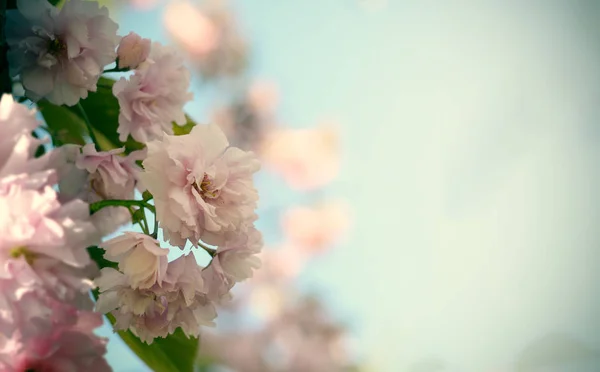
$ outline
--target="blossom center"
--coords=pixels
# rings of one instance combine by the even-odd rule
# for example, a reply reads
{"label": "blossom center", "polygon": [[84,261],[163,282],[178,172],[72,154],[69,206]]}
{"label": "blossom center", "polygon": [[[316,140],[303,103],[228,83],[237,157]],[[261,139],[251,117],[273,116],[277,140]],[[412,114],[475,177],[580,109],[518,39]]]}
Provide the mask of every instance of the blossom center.
{"label": "blossom center", "polygon": [[52,40],[51,40],[48,45],[48,53],[56,57],[62,54],[66,51],[67,47],[66,44],[57,38]]}
{"label": "blossom center", "polygon": [[23,256],[28,264],[32,264],[34,260],[37,256],[36,254],[28,250],[27,247],[23,246],[17,246],[19,247],[12,248],[9,252],[10,257],[15,259]]}
{"label": "blossom center", "polygon": [[214,199],[218,198],[220,194],[220,190],[214,187],[214,185],[206,173],[205,173],[201,182],[199,184],[197,181],[192,184],[192,186],[200,195],[204,200],[210,199]]}

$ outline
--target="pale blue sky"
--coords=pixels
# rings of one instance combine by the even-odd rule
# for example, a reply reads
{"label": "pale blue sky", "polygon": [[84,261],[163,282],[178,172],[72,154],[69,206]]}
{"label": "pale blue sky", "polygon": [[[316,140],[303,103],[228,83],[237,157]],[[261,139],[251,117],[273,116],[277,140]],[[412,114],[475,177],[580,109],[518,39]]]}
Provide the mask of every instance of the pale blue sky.
{"label": "pale blue sky", "polygon": [[[556,345],[569,337],[596,349],[600,348],[598,284],[600,280],[597,224],[600,204],[595,192],[600,187],[598,129],[600,86],[597,21],[599,13],[594,1],[449,1],[389,0],[384,8],[372,10],[356,0],[294,1],[238,0],[233,2],[254,49],[252,73],[278,83],[282,97],[279,113],[283,123],[297,127],[314,125],[323,118],[335,118],[342,126],[343,170],[326,194],[349,199],[356,219],[345,243],[309,268],[300,282],[305,289],[319,292],[341,320],[347,322],[356,334],[358,348],[375,371],[465,372],[512,371],[523,348],[548,334]],[[122,35],[131,30],[160,41],[167,41],[158,9],[145,13],[123,12],[119,18]],[[579,359],[521,371],[593,371],[599,360],[594,354],[580,354]],[[112,339],[108,355],[117,372],[144,370]],[[188,111],[202,121],[211,91],[196,89],[195,103]],[[306,200],[310,197],[282,191],[274,202],[283,203]],[[264,215],[261,223],[268,238],[275,228],[277,216]],[[279,181],[264,175],[260,183],[271,186]]]}

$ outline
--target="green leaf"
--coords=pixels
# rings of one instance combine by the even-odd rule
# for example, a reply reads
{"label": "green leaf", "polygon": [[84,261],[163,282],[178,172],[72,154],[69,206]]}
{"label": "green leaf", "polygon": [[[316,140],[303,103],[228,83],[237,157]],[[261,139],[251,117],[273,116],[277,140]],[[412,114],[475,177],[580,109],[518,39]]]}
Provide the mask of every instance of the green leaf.
{"label": "green leaf", "polygon": [[108,267],[112,268],[117,269],[118,265],[117,263],[108,260],[104,258],[105,249],[95,246],[91,246],[87,248],[87,249],[91,259],[97,264],[99,268],[103,268]]}
{"label": "green leaf", "polygon": [[85,124],[81,118],[65,106],[56,106],[44,100],[37,103],[38,108],[42,115],[52,136],[54,145],[59,146],[65,144],[76,144],[83,145],[86,143],[85,138],[88,137],[87,130]]}
{"label": "green leaf", "polygon": [[146,190],[142,193],[142,197],[144,201],[148,201],[152,199],[153,199],[153,195],[147,190]]}
{"label": "green leaf", "polygon": [[[118,126],[119,106],[117,98],[112,94],[112,87],[116,81],[107,78],[101,77],[98,82],[96,92],[89,92],[88,97],[80,102],[88,117],[97,137],[102,150],[108,150],[125,146],[125,152],[129,153],[136,150],[142,149],[144,145],[135,141],[130,136],[124,144],[119,139],[119,135],[117,131]],[[73,107],[71,111],[80,117],[80,113]]]}
{"label": "green leaf", "polygon": [[182,126],[180,126],[174,123],[172,125],[174,134],[177,135],[182,135],[189,134],[193,128],[196,124],[187,114],[186,117],[187,122]]}
{"label": "green leaf", "polygon": [[[117,332],[130,349],[155,372],[172,372],[176,371],[185,372],[193,372],[196,360],[196,353],[198,349],[198,339],[192,338],[187,338],[179,328],[174,333],[165,338],[156,338],[153,343],[149,345],[143,342],[129,330]],[[112,315],[106,314],[109,320],[113,325],[116,321]]]}

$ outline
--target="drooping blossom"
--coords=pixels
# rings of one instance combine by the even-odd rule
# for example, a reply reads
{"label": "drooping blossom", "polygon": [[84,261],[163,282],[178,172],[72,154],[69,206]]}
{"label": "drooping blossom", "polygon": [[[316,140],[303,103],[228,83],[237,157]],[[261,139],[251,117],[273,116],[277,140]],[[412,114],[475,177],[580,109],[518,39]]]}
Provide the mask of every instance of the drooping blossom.
{"label": "drooping blossom", "polygon": [[323,186],[329,183],[338,175],[340,166],[339,146],[337,132],[332,126],[322,126],[309,129],[293,129],[279,130],[268,134],[263,142],[260,152],[267,166],[282,175],[285,180],[294,188],[300,190],[312,190]]}
{"label": "drooping blossom", "polygon": [[127,68],[134,69],[147,59],[150,53],[151,43],[150,39],[143,38],[139,35],[131,31],[129,34],[122,38],[117,50],[118,64],[119,69]]}
{"label": "drooping blossom", "polygon": [[124,234],[111,239],[100,244],[100,247],[104,248],[106,252],[104,257],[119,264],[119,270],[125,274],[129,279],[129,283],[133,289],[146,289],[151,287],[156,284],[161,285],[166,274],[168,249],[161,248],[158,241],[148,235],[134,232],[125,232]]}
{"label": "drooping blossom", "polygon": [[39,123],[36,119],[34,110],[30,110],[25,106],[16,102],[12,96],[8,94],[3,94],[0,103],[0,178],[11,175],[15,176],[25,174],[23,181],[31,184],[36,182],[38,186],[47,184],[51,175],[46,169],[48,165],[48,157],[34,158],[35,152],[41,141],[33,137],[32,131],[38,127]]}
{"label": "drooping blossom", "polygon": [[113,94],[117,97],[120,107],[118,133],[121,141],[125,141],[130,134],[138,142],[145,143],[161,136],[164,133],[173,134],[172,123],[182,125],[186,123],[186,118],[183,111],[184,104],[192,99],[193,95],[189,91],[190,73],[183,64],[183,60],[173,49],[154,42],[147,60],[140,65],[129,79],[122,78],[113,85]]}
{"label": "drooping blossom", "polygon": [[220,0],[205,2],[201,8],[187,0],[182,0],[168,3],[164,16],[165,27],[175,41],[186,51],[193,63],[207,80],[225,76],[236,76],[247,66],[248,45],[237,27],[235,19],[230,9]]}
{"label": "drooping blossom", "polygon": [[228,141],[217,125],[198,125],[186,136],[173,136],[165,135],[162,139],[148,143],[148,157],[143,161],[144,170],[139,176],[142,183],[153,195],[156,208],[156,214],[164,233],[164,237],[173,244],[183,248],[188,238],[194,246],[200,240],[213,245],[218,245],[224,242],[224,234],[229,231],[235,231],[246,225],[251,224],[256,218],[255,210],[258,196],[253,184],[252,176],[259,168],[259,163],[252,153],[228,146]]}
{"label": "drooping blossom", "polygon": [[108,11],[105,7],[99,7],[98,3],[79,0],[68,0],[60,10],[44,0],[17,0],[18,10],[7,10],[7,42],[9,47],[8,58],[11,76],[19,76],[28,97],[35,101],[44,98],[57,105],[74,105],[82,98],[86,98],[89,91],[96,91],[96,84],[105,66],[115,61],[116,55],[115,49],[119,41],[117,34],[118,25],[109,18]]}
{"label": "drooping blossom", "polygon": [[242,231],[227,233],[225,243],[218,247],[209,266],[202,273],[209,297],[214,300],[218,300],[226,296],[235,283],[245,280],[252,277],[254,271],[260,267],[261,263],[260,259],[257,254],[261,251],[263,244],[262,236],[260,232],[253,227],[249,227],[247,231]]}
{"label": "drooping blossom", "polygon": [[[52,152],[52,164],[57,168],[59,176],[59,188],[63,199],[68,200],[78,198],[90,203],[108,199],[127,200],[133,199],[137,180],[137,173],[141,170],[135,161],[140,160],[144,157],[144,151],[136,151],[125,156],[121,156],[124,152],[123,148],[99,152],[95,149],[93,144],[88,144],[83,147],[76,145],[65,145]],[[106,207],[95,213],[92,217],[95,224],[103,235],[111,233],[124,224],[130,222],[130,213],[126,207]]]}
{"label": "drooping blossom", "polygon": [[97,311],[104,313],[110,313],[116,318],[115,330],[129,329],[143,341],[149,344],[157,337],[165,337],[180,327],[186,335],[197,337],[200,331],[200,326],[214,326],[213,320],[216,316],[215,308],[204,292],[204,286],[201,273],[201,267],[197,265],[194,255],[184,255],[169,263],[164,277],[161,284],[156,283],[149,288],[143,288],[133,289],[130,277],[120,271],[110,268],[102,268],[100,277],[96,280],[100,293],[96,306]]}
{"label": "drooping blossom", "polygon": [[4,339],[0,335],[0,369],[4,371],[73,371],[108,372],[112,371],[104,357],[107,340],[94,335],[93,330],[102,325],[101,315],[88,312],[75,312],[73,316],[76,321],[71,323],[57,323],[50,329],[30,336],[14,337],[10,339]]}
{"label": "drooping blossom", "polygon": [[299,248],[306,251],[306,254],[318,253],[332,245],[345,231],[348,227],[349,223],[349,215],[348,206],[341,202],[330,202],[312,207],[294,207],[286,211],[282,220],[282,227],[287,239]]}

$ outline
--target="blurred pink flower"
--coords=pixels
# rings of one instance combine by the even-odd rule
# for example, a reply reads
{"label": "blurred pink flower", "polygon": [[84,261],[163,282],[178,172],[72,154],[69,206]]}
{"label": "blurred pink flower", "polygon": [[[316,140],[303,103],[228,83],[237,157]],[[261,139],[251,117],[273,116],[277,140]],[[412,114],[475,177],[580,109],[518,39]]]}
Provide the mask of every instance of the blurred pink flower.
{"label": "blurred pink flower", "polygon": [[134,7],[140,10],[149,10],[155,7],[160,1],[161,0],[129,0],[129,3]]}
{"label": "blurred pink flower", "polygon": [[0,101],[0,178],[12,175],[26,174],[27,178],[26,182],[31,183],[34,181],[31,177],[37,177],[39,182],[38,187],[46,184],[50,175],[48,172],[42,172],[48,165],[49,157],[45,156],[35,159],[34,155],[37,148],[42,142],[32,136],[32,131],[40,125],[35,116],[35,110],[29,110],[26,106],[16,103],[12,95],[4,94]]}
{"label": "blurred pink flower", "polygon": [[[47,186],[41,191],[24,189],[21,185],[12,185],[5,194],[0,194],[0,257],[5,260],[23,257],[29,262],[33,262],[39,257],[49,257],[73,267],[82,268],[90,264],[90,259],[85,248],[95,243],[98,237],[96,230],[88,220],[89,216],[88,205],[80,200],[74,200],[62,205],[58,201],[56,193],[51,187]],[[7,275],[5,271],[0,265],[0,277]]]}
{"label": "blurred pink flower", "polygon": [[35,101],[44,98],[57,105],[65,104],[71,106],[76,104],[80,98],[86,98],[89,91],[96,91],[96,84],[105,66],[113,62],[116,57],[115,49],[120,39],[116,34],[118,25],[109,18],[106,7],[99,7],[97,2],[74,0],[66,1],[60,10],[44,0],[19,0],[17,4],[18,10],[7,11],[7,42],[9,46],[8,58],[12,76],[19,75],[28,97]]}
{"label": "blurred pink flower", "polygon": [[161,140],[148,142],[148,155],[143,163],[145,170],[139,176],[143,184],[153,195],[156,208],[156,215],[163,230],[164,236],[170,243],[183,248],[188,238],[195,247],[200,239],[209,244],[216,245],[223,243],[225,232],[235,231],[256,220],[255,210],[258,198],[252,177],[261,165],[251,152],[245,152],[237,148],[230,147],[224,133],[215,125],[196,125],[188,135],[180,136],[165,135]]}
{"label": "blurred pink flower", "polygon": [[190,74],[182,60],[173,49],[154,42],[147,60],[140,65],[129,79],[122,78],[113,85],[113,93],[118,99],[120,107],[118,132],[120,141],[125,141],[130,134],[138,142],[144,143],[162,136],[163,132],[169,134],[173,133],[172,126],[174,122],[179,125],[186,124],[186,119],[183,109],[184,104],[193,98],[193,94],[189,92]]}
{"label": "blurred pink flower", "polygon": [[97,337],[92,330],[102,325],[102,318],[100,314],[81,312],[75,315],[78,321],[72,325],[58,324],[48,331],[39,333],[29,337],[21,337],[16,339],[4,340],[4,344],[0,351],[0,367],[7,371],[74,371],[107,372],[112,370],[104,358],[106,351],[106,339]]}
{"label": "blurred pink flower", "polygon": [[287,239],[294,245],[303,250],[308,254],[315,254],[329,248],[340,236],[344,234],[349,225],[350,214],[348,204],[333,201],[311,207],[293,207],[286,212],[282,220],[282,227]]}
{"label": "blurred pink flower", "polygon": [[263,142],[260,152],[267,166],[282,175],[285,180],[294,188],[300,190],[312,190],[324,186],[333,180],[339,174],[340,162],[338,136],[337,132],[331,125],[308,129],[294,129],[278,130],[268,134]]}
{"label": "blurred pink flower", "polygon": [[214,23],[194,5],[190,1],[173,1],[168,4],[164,16],[165,27],[174,39],[189,53],[195,56],[202,56],[216,49],[219,39],[219,31]]}
{"label": "blurred pink flower", "polygon": [[267,132],[275,126],[275,110],[277,103],[277,92],[275,87],[272,83],[258,81],[252,84],[242,96],[233,100],[230,104],[216,109],[212,114],[212,118],[211,122],[215,123],[221,127],[232,144],[245,150],[255,150]]}
{"label": "blurred pink flower", "polygon": [[132,289],[145,288],[149,288],[156,284],[161,285],[166,274],[168,249],[161,248],[158,241],[145,234],[133,232],[125,232],[125,233],[102,243],[98,246],[105,249],[105,258],[119,264],[119,270],[123,272],[129,279]]}
{"label": "blurred pink flower", "polygon": [[150,39],[143,38],[139,35],[131,31],[129,34],[122,38],[117,50],[118,68],[128,68],[135,69],[148,58],[150,52],[151,44]]}
{"label": "blurred pink flower", "polygon": [[165,12],[164,20],[166,28],[175,41],[185,50],[205,78],[212,79],[221,76],[236,75],[242,71],[246,65],[247,61],[248,48],[245,41],[236,26],[235,20],[231,12],[227,7],[224,1],[214,0],[206,2],[200,8],[187,0],[180,0],[169,3]]}

